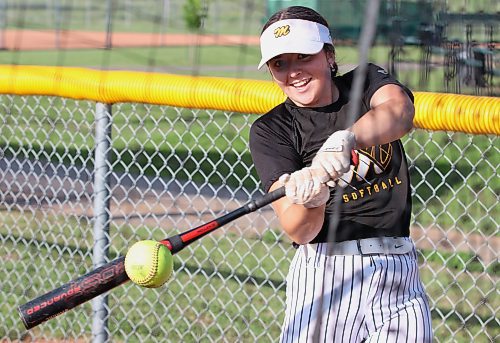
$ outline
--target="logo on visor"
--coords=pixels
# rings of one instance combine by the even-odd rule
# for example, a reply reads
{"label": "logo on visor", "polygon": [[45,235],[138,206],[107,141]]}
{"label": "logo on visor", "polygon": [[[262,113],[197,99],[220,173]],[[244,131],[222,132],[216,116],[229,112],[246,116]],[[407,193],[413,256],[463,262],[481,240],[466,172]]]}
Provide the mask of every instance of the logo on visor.
{"label": "logo on visor", "polygon": [[275,38],[277,38],[285,36],[289,34],[290,32],[290,25],[287,25],[279,27],[274,30],[274,34]]}

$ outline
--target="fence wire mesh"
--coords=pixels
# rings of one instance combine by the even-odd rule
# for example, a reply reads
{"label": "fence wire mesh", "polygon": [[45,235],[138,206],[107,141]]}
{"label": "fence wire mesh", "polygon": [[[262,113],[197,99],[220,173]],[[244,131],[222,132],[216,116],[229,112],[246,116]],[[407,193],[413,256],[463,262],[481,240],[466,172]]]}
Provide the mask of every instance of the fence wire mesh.
{"label": "fence wire mesh", "polygon": [[[52,97],[0,95],[0,147],[3,155],[0,161],[0,255],[4,258],[0,268],[0,337],[7,342],[19,340],[71,341],[92,339],[92,306],[86,303],[29,331],[24,329],[16,312],[17,306],[91,270],[94,241],[95,117],[96,103]],[[139,104],[113,104],[111,138],[107,163],[110,171],[106,187],[110,195],[107,221],[108,261],[124,254],[131,244],[142,239],[163,239],[199,225],[239,207],[261,193],[248,150],[248,130],[256,115]],[[475,136],[461,133],[414,130],[404,140],[411,169],[414,205],[411,233],[419,249],[421,273],[431,303],[436,342],[493,342],[499,338],[499,217],[498,196],[500,192],[498,169],[500,161],[498,136]],[[294,249],[282,233],[271,208],[267,207],[227,225],[181,251],[174,258],[175,272],[166,285],[158,289],[145,289],[129,283],[112,290],[106,306],[109,312],[106,331],[112,341],[254,342],[277,341],[283,317],[285,278]]]}

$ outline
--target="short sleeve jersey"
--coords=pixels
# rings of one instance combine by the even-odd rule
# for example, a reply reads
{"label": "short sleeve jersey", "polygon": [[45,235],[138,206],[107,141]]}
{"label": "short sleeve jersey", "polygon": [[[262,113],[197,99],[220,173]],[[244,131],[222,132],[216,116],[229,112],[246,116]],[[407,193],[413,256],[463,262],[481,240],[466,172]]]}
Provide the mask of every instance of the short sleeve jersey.
{"label": "short sleeve jersey", "polygon": [[[328,241],[328,232],[336,226],[335,241],[341,241],[384,236],[408,236],[411,213],[411,190],[407,163],[403,146],[399,139],[390,143],[358,150],[359,162],[352,170],[341,177],[351,185],[333,187],[326,207],[324,224],[319,234],[311,243],[324,242]],[[334,82],[339,90],[339,98],[335,103],[319,108],[310,108],[298,107],[289,99],[256,120],[252,125],[250,132],[250,148],[254,165],[263,185],[264,190],[268,192],[273,183],[283,174],[290,173],[311,165],[313,158],[326,139],[335,131],[348,128],[353,121],[349,121],[350,91],[355,70],[334,78]],[[388,84],[396,84],[403,88],[413,101],[413,94],[382,68],[373,64],[369,64],[367,70],[360,108],[354,121],[370,110],[370,98],[381,87]],[[337,211],[335,201],[341,201]],[[336,196],[335,192],[342,192],[341,196]],[[336,216],[340,210],[338,224]]]}

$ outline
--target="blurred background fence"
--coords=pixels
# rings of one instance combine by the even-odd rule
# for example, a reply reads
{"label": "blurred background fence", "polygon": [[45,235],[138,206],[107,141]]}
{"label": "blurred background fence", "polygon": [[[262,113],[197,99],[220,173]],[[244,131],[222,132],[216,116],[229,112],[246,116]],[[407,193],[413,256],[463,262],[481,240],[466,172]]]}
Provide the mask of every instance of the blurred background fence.
{"label": "blurred background fence", "polygon": [[[16,313],[17,306],[92,269],[97,257],[112,260],[139,239],[162,239],[201,224],[238,207],[262,193],[248,151],[248,129],[263,109],[255,107],[278,99],[266,85],[255,98],[242,91],[263,86],[253,80],[269,80],[269,74],[255,70],[260,54],[254,39],[267,16],[276,9],[295,4],[310,5],[323,13],[332,25],[341,72],[350,69],[357,60],[356,44],[364,1],[324,0],[283,1],[220,0],[206,1],[146,0],[126,1],[0,0],[0,65],[86,66],[80,79],[62,77],[54,68],[53,83],[46,85],[36,70],[23,75],[22,68],[0,68],[0,256],[4,257],[0,270],[0,341],[113,341],[258,342],[277,341],[283,316],[285,277],[293,251],[270,207],[247,216],[205,237],[176,255],[173,278],[161,289],[143,289],[130,283],[117,288],[98,303],[109,314],[108,321],[99,323],[89,302],[27,332]],[[430,298],[437,342],[493,342],[499,340],[499,193],[499,30],[500,3],[494,0],[416,1],[383,0],[377,35],[369,59],[387,68],[413,90],[475,95],[445,102],[426,93],[417,97],[417,127],[403,140],[410,164],[414,202],[411,233],[418,246],[422,277]],[[209,102],[206,106],[189,84],[166,82],[143,88],[163,76],[153,72],[169,72],[199,76],[230,76],[241,80],[212,80],[233,85],[226,88],[206,87]],[[149,78],[132,72],[109,84],[107,71],[112,69],[150,71]],[[173,33],[195,33],[194,45],[173,40]],[[123,32],[145,34],[128,40],[134,47],[121,45],[119,34]],[[198,13],[202,24],[193,28],[185,13]],[[32,51],[29,47],[30,38],[51,36]],[[214,37],[217,47],[202,45],[200,37]],[[94,83],[83,82],[97,69],[103,70]],[[175,101],[153,98],[150,93],[170,94]],[[243,40],[227,42],[225,35],[245,35]],[[87,32],[101,33],[100,40],[87,39]],[[105,236],[105,244],[96,244],[96,237]],[[86,48],[76,48],[69,43],[76,41]]]}

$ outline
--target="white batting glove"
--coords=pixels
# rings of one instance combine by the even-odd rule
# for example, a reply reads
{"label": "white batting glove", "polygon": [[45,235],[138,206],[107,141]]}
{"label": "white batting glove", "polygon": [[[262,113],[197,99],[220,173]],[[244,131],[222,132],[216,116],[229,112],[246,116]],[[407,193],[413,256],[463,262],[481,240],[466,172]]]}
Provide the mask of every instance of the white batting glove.
{"label": "white batting glove", "polygon": [[335,184],[335,181],[339,179],[341,175],[349,171],[351,162],[351,151],[355,145],[355,135],[351,131],[341,130],[333,133],[324,143],[314,158],[311,167],[316,168],[322,168],[330,177],[332,181],[328,182],[329,186]]}
{"label": "white batting glove", "polygon": [[329,187],[324,183],[329,180],[329,176],[320,169],[314,169],[310,167],[306,167],[291,174],[285,174],[280,177],[278,181],[285,186],[286,195],[293,204],[301,204],[307,208],[313,208],[321,206],[328,201],[330,194]]}

